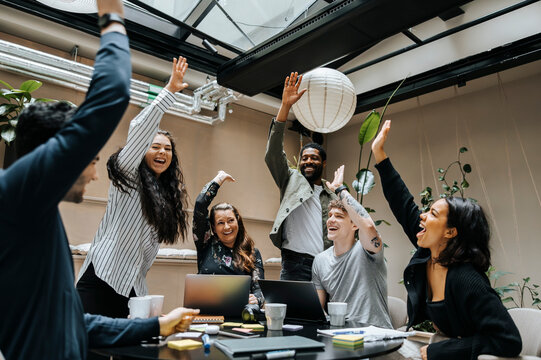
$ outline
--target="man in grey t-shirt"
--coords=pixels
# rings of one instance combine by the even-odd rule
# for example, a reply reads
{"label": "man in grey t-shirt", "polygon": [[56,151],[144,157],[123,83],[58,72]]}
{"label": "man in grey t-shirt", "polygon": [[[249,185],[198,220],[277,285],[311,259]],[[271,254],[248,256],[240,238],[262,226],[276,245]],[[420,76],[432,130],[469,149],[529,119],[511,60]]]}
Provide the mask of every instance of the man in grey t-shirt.
{"label": "man in grey t-shirt", "polygon": [[[333,246],[315,257],[312,269],[312,280],[316,287],[323,308],[327,301],[348,303],[347,320],[357,323],[369,324],[380,327],[388,328],[392,327],[387,305],[387,271],[383,251],[383,244],[376,229],[373,221],[365,209],[351,196],[343,185],[344,165],[335,172],[335,177],[332,184],[327,181],[327,186],[336,193],[340,199],[331,201],[329,205],[329,214],[327,222],[328,238],[334,242]],[[359,240],[354,239],[357,231],[359,235]]]}

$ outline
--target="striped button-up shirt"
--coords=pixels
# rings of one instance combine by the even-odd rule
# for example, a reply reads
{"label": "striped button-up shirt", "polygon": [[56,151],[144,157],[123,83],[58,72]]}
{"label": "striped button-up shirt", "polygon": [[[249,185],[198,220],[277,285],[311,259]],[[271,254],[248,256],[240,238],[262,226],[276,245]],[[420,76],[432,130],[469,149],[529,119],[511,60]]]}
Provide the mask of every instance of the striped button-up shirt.
{"label": "striped button-up shirt", "polygon": [[122,192],[111,184],[109,190],[107,208],[79,274],[79,280],[91,262],[94,266],[96,275],[108,284],[119,294],[128,297],[132,288],[138,296],[146,295],[148,291],[145,278],[157,254],[159,247],[155,230],[148,222],[142,213],[139,189],[141,185],[138,172],[138,168],[151,144],[158,129],[163,114],[174,102],[175,96],[164,88],[153,102],[131,121],[126,145],[118,156],[118,161],[122,170],[134,179],[137,185],[137,189],[128,189],[128,193]]}

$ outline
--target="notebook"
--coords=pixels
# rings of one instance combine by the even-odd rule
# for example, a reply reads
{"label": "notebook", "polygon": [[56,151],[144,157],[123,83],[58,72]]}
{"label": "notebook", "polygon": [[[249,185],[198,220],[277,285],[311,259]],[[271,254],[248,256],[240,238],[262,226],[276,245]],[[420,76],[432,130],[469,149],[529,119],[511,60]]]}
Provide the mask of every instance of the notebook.
{"label": "notebook", "polygon": [[183,305],[184,307],[200,309],[200,315],[219,315],[227,317],[236,317],[240,318],[245,305],[248,303],[251,277],[247,275],[214,275],[188,274],[185,279],[184,300]]}
{"label": "notebook", "polygon": [[267,303],[284,303],[287,305],[286,320],[292,321],[309,322],[315,322],[326,323],[327,321],[324,311],[321,306],[315,286],[312,282],[302,281],[267,280],[257,280]]}
{"label": "notebook", "polygon": [[281,336],[279,337],[269,337],[245,339],[217,340],[214,343],[215,346],[229,356],[235,356],[245,354],[251,354],[259,352],[264,352],[274,350],[290,349],[294,350],[305,349],[323,349],[326,344],[301,336]]}

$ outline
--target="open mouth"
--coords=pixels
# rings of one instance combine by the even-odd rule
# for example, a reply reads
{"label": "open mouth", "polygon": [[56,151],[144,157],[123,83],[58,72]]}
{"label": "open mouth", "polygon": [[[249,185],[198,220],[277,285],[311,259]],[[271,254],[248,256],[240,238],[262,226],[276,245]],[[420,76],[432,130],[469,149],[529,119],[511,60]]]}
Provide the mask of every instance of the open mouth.
{"label": "open mouth", "polygon": [[331,231],[337,231],[338,229],[338,228],[334,226],[332,226],[328,227],[328,230]]}
{"label": "open mouth", "polygon": [[419,224],[419,226],[423,229],[416,234],[416,235],[418,238],[423,236],[425,234],[426,230],[422,224]]}
{"label": "open mouth", "polygon": [[223,234],[227,236],[228,235],[232,234],[233,232],[234,231],[231,231],[227,232],[223,232]]}
{"label": "open mouth", "polygon": [[164,159],[160,159],[156,158],[158,159],[154,159],[154,163],[155,162],[159,164],[163,164],[162,165],[166,163],[166,160]]}

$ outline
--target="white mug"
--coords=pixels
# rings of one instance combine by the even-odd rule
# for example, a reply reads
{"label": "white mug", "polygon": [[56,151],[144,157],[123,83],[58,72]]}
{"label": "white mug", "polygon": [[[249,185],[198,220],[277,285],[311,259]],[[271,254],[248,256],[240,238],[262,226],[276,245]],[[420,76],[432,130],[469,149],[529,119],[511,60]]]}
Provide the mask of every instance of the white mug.
{"label": "white mug", "polygon": [[143,296],[141,297],[131,297],[128,302],[128,306],[130,310],[130,318],[134,319],[135,318],[148,318],[150,313],[151,305],[151,296]]}
{"label": "white mug", "polygon": [[330,302],[326,305],[328,306],[328,311],[330,318],[330,326],[345,326],[345,319],[347,312],[347,303],[341,302]]}
{"label": "white mug", "polygon": [[164,295],[150,295],[151,301],[149,318],[150,317],[160,316],[162,313],[163,304],[164,300]]}
{"label": "white mug", "polygon": [[267,326],[268,330],[282,330],[283,324],[284,319],[286,315],[287,305],[280,303],[266,303],[265,306],[265,314],[267,321]]}

